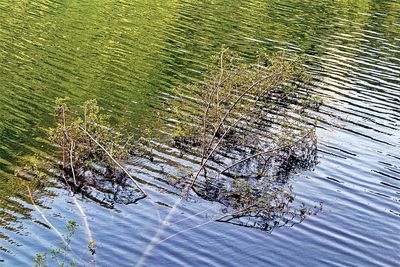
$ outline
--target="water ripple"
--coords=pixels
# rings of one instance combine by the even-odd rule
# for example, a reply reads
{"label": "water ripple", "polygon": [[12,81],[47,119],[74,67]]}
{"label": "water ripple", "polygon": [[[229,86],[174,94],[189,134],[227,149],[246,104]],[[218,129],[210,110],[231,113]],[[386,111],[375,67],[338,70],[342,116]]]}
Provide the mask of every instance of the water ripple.
{"label": "water ripple", "polygon": [[[398,1],[283,1],[279,0],[267,1],[251,0],[246,2],[228,1],[150,1],[67,2],[48,0],[26,2],[0,0],[0,194],[0,260],[11,266],[29,266],[36,252],[48,250],[57,245],[56,235],[47,227],[26,196],[25,183],[12,176],[12,170],[18,163],[19,158],[40,151],[46,153],[43,128],[52,124],[52,104],[55,97],[69,96],[76,105],[85,99],[96,98],[115,122],[125,122],[139,136],[146,127],[172,130],[177,121],[166,119],[161,123],[152,116],[176,95],[171,91],[175,86],[198,80],[207,65],[207,58],[224,44],[238,51],[242,56],[251,59],[259,48],[308,55],[307,67],[316,76],[312,91],[325,100],[318,115],[319,163],[314,170],[304,173],[308,179],[297,176],[292,181],[298,199],[307,203],[324,202],[323,212],[293,227],[278,229],[269,234],[257,230],[221,223],[210,223],[177,236],[156,246],[146,260],[146,266],[242,266],[257,265],[286,266],[290,265],[307,266],[323,265],[336,266],[396,266],[400,260],[399,218],[400,184],[400,40],[400,6]],[[159,214],[163,219],[175,204],[181,191],[170,179],[182,176],[182,169],[196,167],[200,160],[188,152],[183,155],[175,149],[160,143],[154,145],[152,161],[145,159],[139,164],[127,164],[132,174],[142,181],[155,203],[144,200],[132,205],[118,205],[109,210],[89,200],[79,198],[87,213],[97,246],[96,260],[99,266],[109,265],[130,266],[138,260],[160,225]],[[205,222],[222,208],[217,204],[194,198],[180,207],[163,238]],[[64,232],[66,220],[74,218],[82,225],[80,216],[65,190],[58,188],[53,193],[36,196],[51,222]],[[90,266],[91,255],[86,249],[87,237],[81,228],[74,239],[75,254],[80,266]],[[190,92],[186,92],[187,111],[199,104]]]}

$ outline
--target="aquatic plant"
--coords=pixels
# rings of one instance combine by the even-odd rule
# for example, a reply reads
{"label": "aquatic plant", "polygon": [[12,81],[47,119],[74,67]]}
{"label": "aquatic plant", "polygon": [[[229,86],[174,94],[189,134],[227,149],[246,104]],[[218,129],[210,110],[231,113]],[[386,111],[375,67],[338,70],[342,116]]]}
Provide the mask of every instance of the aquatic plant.
{"label": "aquatic plant", "polygon": [[97,104],[96,100],[90,100],[85,102],[83,106],[83,117],[79,116],[68,108],[65,99],[56,99],[56,117],[57,123],[56,127],[48,129],[49,140],[52,144],[56,144],[61,153],[61,171],[68,175],[64,176],[69,178],[66,182],[74,188],[84,190],[86,186],[94,183],[94,173],[99,172],[103,175],[116,179],[123,175],[129,177],[145,198],[146,194],[132,176],[127,172],[120,162],[127,159],[129,153],[132,149],[131,135],[122,133],[111,126],[106,115],[100,113],[100,109]]}
{"label": "aquatic plant", "polygon": [[49,252],[37,253],[34,262],[34,266],[37,267],[60,266],[61,267],[71,266],[72,267],[76,266],[74,260],[67,261],[67,257],[71,256],[72,251],[71,246],[72,237],[75,233],[79,225],[73,220],[69,220],[66,225],[68,231],[67,235],[63,236],[63,241],[60,242],[60,246],[57,248],[51,249]]}
{"label": "aquatic plant", "polygon": [[106,206],[111,206],[115,203],[132,203],[147,196],[143,189],[121,164],[129,158],[130,154],[135,148],[132,135],[123,131],[120,127],[111,127],[108,117],[100,112],[100,108],[95,100],[86,101],[83,105],[81,115],[77,109],[72,109],[67,105],[68,99],[57,98],[55,105],[55,127],[46,129],[50,146],[54,148],[51,159],[37,155],[28,159],[26,164],[15,172],[17,176],[23,177],[35,182],[36,185],[42,185],[50,181],[49,176],[58,177],[68,188],[73,193],[79,193]]}
{"label": "aquatic plant", "polygon": [[[201,158],[201,165],[195,174],[192,182],[193,186],[211,158],[217,155],[218,149],[231,148],[241,148],[251,152],[243,151],[246,156],[233,162],[222,170],[220,174],[225,173],[240,164],[254,158],[259,158],[296,147],[303,141],[313,135],[314,127],[314,121],[308,117],[307,109],[316,108],[320,105],[320,99],[311,96],[307,88],[308,77],[299,60],[286,58],[284,54],[280,53],[269,56],[265,53],[260,53],[255,63],[251,64],[246,63],[227,48],[218,54],[214,56],[203,81],[191,85],[185,90],[196,94],[194,100],[198,102],[192,106],[188,106],[185,100],[172,108],[178,113],[180,119],[174,134],[174,142],[176,146],[184,149],[188,146],[192,151],[195,147]],[[296,150],[302,149],[299,145]]]}
{"label": "aquatic plant", "polygon": [[[313,96],[308,87],[309,79],[300,60],[286,57],[282,52],[270,56],[261,52],[254,63],[248,63],[228,49],[224,49],[214,56],[202,82],[191,84],[185,90],[190,92],[192,103],[188,103],[186,96],[177,94],[176,98],[168,104],[179,118],[174,120],[176,124],[171,140],[173,145],[183,153],[189,153],[198,159],[198,168],[192,170],[190,175],[176,178],[182,183],[182,195],[173,206],[139,261],[140,265],[154,246],[184,232],[212,222],[221,222],[247,226],[271,232],[276,227],[292,225],[303,221],[308,215],[315,214],[321,209],[320,205],[311,206],[295,203],[295,197],[289,182],[290,175],[296,172],[313,168],[317,160],[316,120],[311,113],[321,105],[321,100]],[[112,206],[114,202],[129,204],[148,196],[139,183],[122,165],[137,148],[130,135],[111,127],[107,117],[101,113],[96,101],[91,100],[84,103],[81,114],[69,108],[66,99],[56,99],[56,126],[47,130],[49,142],[56,149],[58,160],[45,160],[46,166],[35,163],[28,166],[27,170],[38,184],[45,179],[48,172],[57,177],[67,186],[84,219],[85,227],[89,228],[85,215],[74,195],[79,193],[104,205]],[[220,203],[226,207],[218,214],[202,224],[161,239],[162,234],[180,205],[190,194],[190,189],[203,199]],[[89,235],[89,251],[94,251],[94,240]],[[37,261],[42,264],[46,255],[38,255]],[[111,194],[113,201],[106,201],[107,194]],[[121,190],[122,200],[117,200]],[[157,204],[149,197],[150,203]]]}
{"label": "aquatic plant", "polygon": [[[321,99],[312,95],[309,89],[310,77],[303,66],[303,61],[298,58],[290,58],[282,52],[271,55],[261,52],[253,63],[248,63],[230,50],[224,49],[219,53],[213,56],[202,81],[177,90],[177,96],[171,101],[169,109],[176,114],[175,129],[172,135],[172,145],[199,158],[199,167],[193,171],[191,176],[187,177],[187,183],[198,195],[207,200],[220,202],[231,210],[225,216],[215,219],[219,221],[232,222],[244,217],[257,228],[271,230],[271,225],[278,226],[293,222],[300,222],[308,215],[316,213],[320,209],[320,205],[310,207],[293,205],[294,197],[291,186],[287,182],[290,175],[301,170],[312,169],[317,160],[315,127],[316,123],[313,113],[322,103]],[[186,92],[196,96],[190,98],[192,103],[188,103]]]}
{"label": "aquatic plant", "polygon": [[[198,163],[198,168],[191,168],[191,174],[174,180],[173,184],[182,190],[182,195],[176,201],[165,218],[163,223],[144,250],[136,266],[143,266],[151,251],[158,245],[170,239],[213,222],[222,222],[260,229],[269,232],[277,227],[290,226],[301,222],[309,215],[315,214],[321,210],[322,204],[308,206],[304,203],[295,203],[295,196],[289,181],[290,175],[298,171],[310,169],[316,164],[317,156],[315,128],[316,120],[312,115],[312,111],[319,108],[322,100],[312,95],[308,88],[309,77],[300,60],[287,58],[284,54],[278,53],[270,56],[261,52],[255,63],[247,63],[228,49],[224,49],[212,58],[212,62],[204,75],[204,80],[178,89],[165,108],[168,112],[160,114],[163,120],[167,116],[168,126],[174,129],[172,134],[165,130],[171,144],[180,150],[180,157],[185,158]],[[191,197],[190,193],[191,189],[204,200],[219,202],[224,206],[219,213],[209,217],[203,222],[165,237],[162,236],[184,200]],[[195,215],[204,213],[207,209]]]}
{"label": "aquatic plant", "polygon": [[[81,117],[77,112],[70,109],[67,104],[67,99],[56,99],[55,116],[56,120],[55,127],[47,129],[49,144],[55,149],[49,158],[38,155],[29,158],[23,167],[15,171],[15,175],[23,178],[33,183],[34,188],[38,189],[49,183],[55,177],[66,185],[74,204],[79,211],[88,237],[88,248],[92,256],[95,252],[94,241],[84,209],[74,194],[79,193],[102,204],[111,206],[116,202],[131,203],[148,196],[120,162],[127,159],[133,147],[131,140],[132,135],[122,133],[112,128],[106,116],[100,113],[96,100],[89,100],[84,103]],[[58,234],[63,244],[61,248],[50,251],[54,260],[59,254],[65,254],[72,234],[66,237],[62,236],[36,204],[33,198],[31,190],[28,185],[28,192],[32,204],[50,228]],[[38,266],[45,266],[46,254],[38,254],[35,260]],[[107,202],[106,195],[111,195],[112,201]]]}

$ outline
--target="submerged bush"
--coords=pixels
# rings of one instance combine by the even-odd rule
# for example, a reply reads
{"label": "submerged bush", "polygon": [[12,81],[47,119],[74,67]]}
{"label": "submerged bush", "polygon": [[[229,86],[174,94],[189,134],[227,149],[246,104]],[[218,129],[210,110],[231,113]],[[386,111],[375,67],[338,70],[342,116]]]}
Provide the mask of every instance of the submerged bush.
{"label": "submerged bush", "polygon": [[[171,213],[191,189],[200,197],[209,201],[215,201],[224,205],[223,213],[211,220],[248,226],[270,231],[276,227],[301,222],[308,215],[317,213],[321,207],[296,203],[289,178],[294,173],[313,168],[317,161],[316,120],[311,113],[321,105],[321,100],[312,96],[308,86],[309,78],[300,60],[287,58],[284,54],[278,53],[271,56],[261,52],[254,63],[247,63],[227,48],[212,58],[212,62],[204,75],[204,80],[182,89],[168,105],[175,114],[171,143],[182,153],[189,154],[198,167],[190,170],[192,174],[182,177],[173,177],[183,185],[183,195],[171,209]],[[48,172],[62,180],[72,194],[79,193],[111,208],[114,203],[130,204],[148,195],[121,164],[129,158],[132,151],[137,151],[137,147],[132,141],[131,135],[112,127],[107,117],[102,114],[95,100],[85,102],[80,113],[69,108],[66,99],[57,99],[55,112],[56,126],[48,130],[49,143],[55,148],[55,160],[36,161],[25,168],[38,184],[45,179]],[[151,164],[156,164],[150,156]]]}
{"label": "submerged bush", "polygon": [[115,203],[133,203],[147,195],[121,164],[129,158],[135,146],[132,140],[133,136],[127,133],[123,133],[120,127],[112,127],[107,116],[101,113],[96,100],[86,101],[83,105],[81,114],[67,106],[67,99],[57,98],[55,105],[55,127],[46,130],[50,145],[55,149],[53,154],[56,159],[41,159],[35,156],[34,161],[30,160],[24,169],[38,184],[45,183],[49,173],[57,177],[66,184],[70,191],[74,193],[78,192],[89,198],[107,206],[111,206]]}
{"label": "submerged bush", "polygon": [[[307,214],[312,214],[319,210],[319,206],[307,208],[303,206],[298,207],[291,204],[294,200],[291,186],[287,182],[290,175],[298,171],[312,168],[316,163],[317,156],[315,128],[316,120],[312,115],[313,110],[318,109],[322,102],[319,98],[313,97],[309,89],[310,78],[299,59],[288,58],[281,52],[269,56],[265,53],[260,53],[254,63],[247,63],[227,48],[212,58],[203,80],[180,89],[176,97],[170,102],[170,108],[176,115],[176,119],[172,119],[175,129],[172,135],[172,144],[199,159],[199,168],[195,169],[187,181],[196,193],[205,199],[222,203],[230,209],[231,221],[241,217],[252,218],[251,222],[259,228],[269,229],[271,221],[278,225],[285,221],[293,220],[302,221]],[[230,216],[223,216],[224,222]]]}
{"label": "submerged bush", "polygon": [[[308,77],[299,60],[285,58],[284,54],[279,53],[268,57],[265,53],[261,53],[254,64],[245,63],[229,50],[224,50],[212,59],[214,63],[210,65],[203,81],[190,85],[187,91],[196,94],[197,103],[191,106],[184,100],[172,107],[178,113],[180,120],[173,135],[176,147],[194,149],[201,158],[202,165],[200,171],[204,169],[209,159],[217,155],[219,151],[226,149],[244,149],[240,156],[259,158],[273,154],[279,151],[289,150],[297,146],[296,151],[302,150],[304,146],[303,141],[313,138],[315,121],[309,117],[308,109],[318,107],[320,103],[318,99],[311,96],[307,86]],[[235,165],[225,170],[226,172],[238,164],[245,162],[246,158],[235,160]]]}

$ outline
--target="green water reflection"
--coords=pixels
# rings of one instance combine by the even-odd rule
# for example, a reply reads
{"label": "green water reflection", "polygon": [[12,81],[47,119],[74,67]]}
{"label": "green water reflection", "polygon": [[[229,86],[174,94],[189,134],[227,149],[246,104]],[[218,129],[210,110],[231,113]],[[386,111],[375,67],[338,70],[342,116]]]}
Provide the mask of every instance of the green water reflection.
{"label": "green water reflection", "polygon": [[[368,31],[378,33],[387,44],[383,45],[380,39],[369,39],[369,46],[374,47],[375,53],[370,57],[381,57],[380,52],[385,51],[383,56],[390,62],[399,57],[399,52],[391,49],[400,46],[399,17],[400,3],[396,1],[310,1],[255,1],[180,1],[176,0],[156,1],[70,1],[14,1],[0,0],[0,204],[1,226],[9,231],[19,231],[16,221],[29,217],[29,211],[19,199],[27,202],[25,183],[11,175],[19,158],[45,149],[42,129],[52,124],[51,112],[55,97],[69,96],[75,105],[91,98],[97,98],[99,102],[112,116],[115,121],[126,121],[135,130],[151,123],[154,107],[158,105],[160,92],[167,92],[174,86],[199,77],[199,72],[205,68],[208,57],[224,44],[251,58],[259,48],[267,48],[271,50],[284,49],[312,56],[314,65],[319,65],[328,50],[332,58],[335,54],[331,44],[335,42],[335,49],[349,51],[349,59],[361,54]],[[0,238],[8,239],[7,234],[0,234]],[[344,37],[338,41],[338,36]]]}

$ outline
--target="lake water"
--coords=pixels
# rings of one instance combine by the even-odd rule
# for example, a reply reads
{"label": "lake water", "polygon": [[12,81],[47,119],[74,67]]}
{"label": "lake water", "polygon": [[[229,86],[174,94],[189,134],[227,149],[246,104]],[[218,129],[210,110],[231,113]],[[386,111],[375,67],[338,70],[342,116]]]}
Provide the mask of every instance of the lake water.
{"label": "lake water", "polygon": [[[132,174],[143,181],[143,187],[159,205],[144,199],[129,205],[116,204],[113,208],[104,207],[91,200],[77,196],[77,200],[85,210],[96,245],[96,256],[92,256],[87,248],[88,238],[82,226],[73,238],[72,246],[78,266],[134,266],[138,263],[148,266],[399,266],[400,259],[400,1],[308,1],[217,1],[55,1],[51,0],[25,1],[0,0],[0,260],[7,266],[32,266],[36,253],[47,251],[58,245],[60,239],[30,202],[25,181],[12,175],[22,157],[40,152],[48,153],[43,129],[52,125],[52,107],[56,97],[69,96],[75,105],[95,97],[115,122],[128,122],[130,129],[140,137],[142,129],[163,127],[153,118],[176,86],[200,79],[209,57],[224,44],[250,60],[260,48],[309,56],[308,67],[315,77],[313,92],[324,99],[318,124],[318,163],[314,170],[293,176],[290,180],[298,200],[307,203],[323,202],[323,211],[291,227],[280,227],[269,233],[256,229],[224,223],[206,223],[220,208],[217,204],[198,198],[181,203],[165,230],[160,223],[180,196],[179,190],[167,183],[165,173],[173,174],[183,166],[192,164],[169,147],[161,146],[153,152],[154,161],[129,166]],[[55,227],[65,233],[65,222],[73,218],[81,227],[84,223],[66,188],[56,187],[33,195],[41,210]],[[152,247],[151,242],[159,232],[161,240],[181,231],[185,231]]]}

